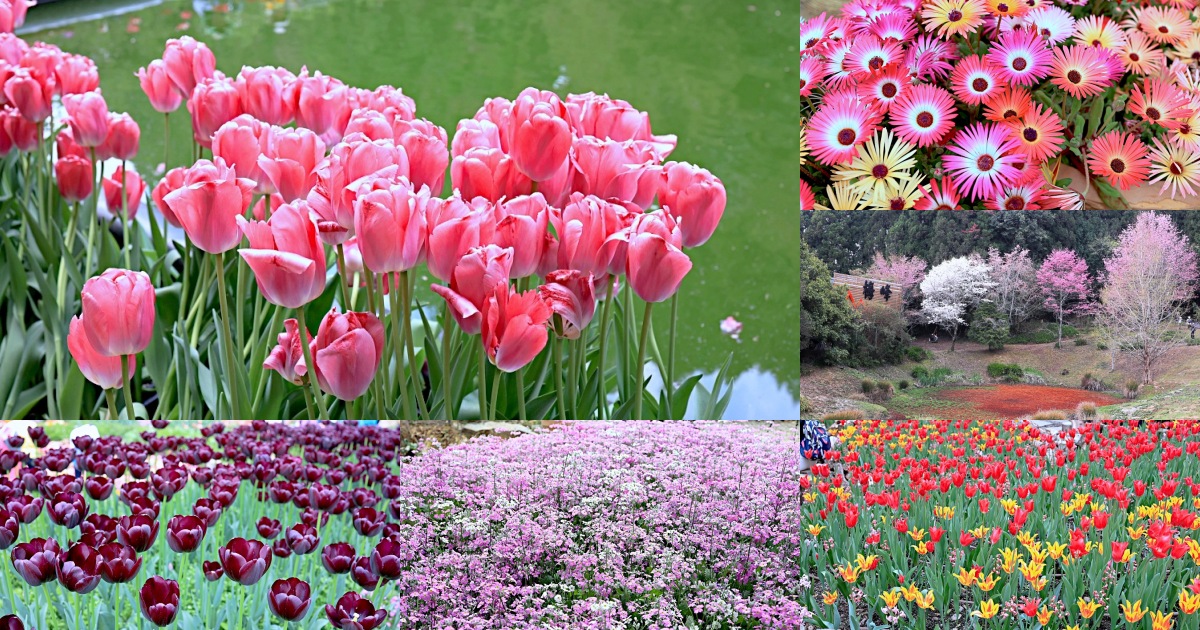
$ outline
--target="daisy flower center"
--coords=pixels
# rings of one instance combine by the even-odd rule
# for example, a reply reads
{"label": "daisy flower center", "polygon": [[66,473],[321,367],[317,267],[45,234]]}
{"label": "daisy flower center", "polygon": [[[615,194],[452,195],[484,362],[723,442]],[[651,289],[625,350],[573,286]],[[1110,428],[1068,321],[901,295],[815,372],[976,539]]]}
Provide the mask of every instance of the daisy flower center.
{"label": "daisy flower center", "polygon": [[898,91],[897,85],[890,83],[886,83],[881,87],[881,92],[885,97],[890,99],[895,97]]}
{"label": "daisy flower center", "polygon": [[1024,198],[1019,196],[1012,196],[1006,202],[1005,209],[1010,210],[1021,210],[1025,208],[1026,204]]}
{"label": "daisy flower center", "polygon": [[1140,61],[1140,56],[1136,53],[1132,53],[1128,56],[1130,60],[1135,63]]}
{"label": "daisy flower center", "polygon": [[1186,135],[1190,134],[1190,125],[1184,123],[1179,126],[1178,132],[1182,135]]}
{"label": "daisy flower center", "polygon": [[984,78],[980,77],[973,80],[971,85],[973,90],[980,93],[985,92],[989,89],[990,83]]}
{"label": "daisy flower center", "polygon": [[905,198],[895,198],[890,201],[890,206],[891,210],[903,210],[905,206]]}
{"label": "daisy flower center", "polygon": [[805,79],[801,78],[799,81],[799,88],[802,89],[805,87],[806,83],[807,83]]}
{"label": "daisy flower center", "polygon": [[963,19],[963,14],[959,9],[955,9],[950,11],[947,15],[947,21],[951,22],[955,22],[959,21]]}
{"label": "daisy flower center", "polygon": [[1028,127],[1023,130],[1023,136],[1026,141],[1031,143],[1037,141],[1039,136],[1038,131],[1034,128]]}
{"label": "daisy flower center", "polygon": [[953,208],[948,204],[943,203],[939,205],[936,209],[937,210],[952,210]]}
{"label": "daisy flower center", "polygon": [[1168,26],[1164,25],[1160,25],[1157,30],[1162,34],[1166,34],[1170,32],[1170,30]]}
{"label": "daisy flower center", "polygon": [[1157,108],[1153,107],[1150,107],[1145,110],[1146,117],[1150,119],[1155,121],[1159,120],[1161,116],[1161,112]]}
{"label": "daisy flower center", "polygon": [[1200,60],[1200,51],[1195,51],[1197,52],[1193,52],[1191,56],[1193,60]]}
{"label": "daisy flower center", "polygon": [[1082,81],[1082,77],[1081,73],[1077,70],[1071,69],[1067,75],[1067,79],[1073,84],[1080,84]]}
{"label": "daisy flower center", "polygon": [[989,155],[982,155],[977,160],[977,168],[982,172],[989,172],[994,166],[995,161],[993,157]]}
{"label": "daisy flower center", "polygon": [[1101,45],[1101,41],[1099,39],[1095,39],[1092,41],[1092,45],[1095,46],[1099,46]]}
{"label": "daisy flower center", "polygon": [[1051,30],[1047,28],[1043,28],[1042,30],[1041,28],[1041,35],[1046,38],[1051,38],[1052,34]]}
{"label": "daisy flower center", "polygon": [[1169,167],[1169,171],[1174,175],[1178,176],[1183,174],[1183,167],[1178,162],[1172,161]]}
{"label": "daisy flower center", "polygon": [[919,127],[928,128],[934,124],[934,116],[929,112],[921,112],[916,117],[916,123]]}
{"label": "daisy flower center", "polygon": [[818,42],[819,40],[816,38],[812,38],[805,43],[805,48],[811,48],[815,46]]}
{"label": "daisy flower center", "polygon": [[1013,109],[1009,109],[1004,112],[1003,116],[1005,119],[1014,117],[1018,117],[1018,113]]}
{"label": "daisy flower center", "polygon": [[1008,13],[1009,9],[1008,5],[1005,3],[1001,3],[996,6],[999,13]]}
{"label": "daisy flower center", "polygon": [[1013,69],[1017,71],[1024,71],[1028,66],[1027,61],[1023,58],[1017,58],[1013,60],[1012,65]]}
{"label": "daisy flower center", "polygon": [[844,146],[849,146],[853,144],[857,136],[856,132],[852,129],[847,128],[840,131],[837,135],[837,139],[838,143]]}
{"label": "daisy flower center", "polygon": [[873,177],[880,179],[887,177],[889,170],[886,165],[879,164],[874,166],[871,172]]}
{"label": "daisy flower center", "polygon": [[1118,158],[1119,159],[1113,159],[1110,163],[1110,170],[1117,174],[1123,173],[1126,167],[1124,161]]}
{"label": "daisy flower center", "polygon": [[878,70],[882,68],[885,62],[884,58],[877,56],[870,59],[868,63],[868,67],[873,70]]}

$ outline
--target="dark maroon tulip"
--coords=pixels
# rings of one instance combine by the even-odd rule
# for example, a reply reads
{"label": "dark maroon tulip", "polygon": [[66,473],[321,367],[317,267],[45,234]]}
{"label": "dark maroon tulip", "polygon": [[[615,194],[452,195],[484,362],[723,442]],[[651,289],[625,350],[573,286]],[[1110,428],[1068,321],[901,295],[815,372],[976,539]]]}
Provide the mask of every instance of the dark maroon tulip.
{"label": "dark maroon tulip", "polygon": [[112,495],[114,488],[114,484],[112,480],[102,475],[88,477],[84,482],[84,487],[89,497],[97,501],[102,501],[107,499]]}
{"label": "dark maroon tulip", "polygon": [[43,427],[39,426],[30,426],[27,432],[30,438],[38,448],[44,448],[48,445],[50,440]]}
{"label": "dark maroon tulip", "polygon": [[305,555],[315,550],[320,542],[316,529],[310,525],[299,523],[286,531],[286,539],[288,544],[292,551],[300,555]]}
{"label": "dark maroon tulip", "polygon": [[294,486],[291,482],[281,480],[270,483],[268,487],[268,492],[271,502],[278,504],[290,502],[295,494]]}
{"label": "dark maroon tulip", "polygon": [[271,549],[267,545],[260,541],[252,539],[248,540],[240,537],[230,540],[228,544],[220,548],[218,553],[221,564],[227,576],[231,579],[243,585],[248,586],[254,585],[265,573],[270,566],[272,559]]}
{"label": "dark maroon tulip", "polygon": [[119,518],[116,530],[118,541],[134,548],[137,552],[142,553],[150,549],[156,539],[159,528],[159,522],[143,514]]}
{"label": "dark maroon tulip", "polygon": [[201,498],[196,501],[193,507],[193,513],[205,522],[206,527],[211,528],[215,525],[222,512],[222,506],[217,502],[207,498]]}
{"label": "dark maroon tulip", "polygon": [[88,513],[89,507],[83,496],[74,492],[61,492],[55,495],[47,512],[50,519],[53,523],[71,529],[78,527]]}
{"label": "dark maroon tulip", "polygon": [[25,440],[26,439],[18,435],[10,435],[6,440],[9,447],[13,449],[20,449],[24,444]]}
{"label": "dark maroon tulip", "polygon": [[366,590],[374,591],[379,582],[379,576],[372,570],[369,556],[362,556],[355,559],[354,563],[351,570],[351,576],[354,582]]}
{"label": "dark maroon tulip", "polygon": [[340,491],[336,487],[322,484],[314,484],[309,487],[308,493],[310,506],[322,511],[330,509],[334,504],[340,495]]}
{"label": "dark maroon tulip", "polygon": [[328,619],[334,627],[346,630],[371,630],[380,626],[387,617],[387,609],[376,609],[370,601],[362,598],[356,592],[346,592],[338,601],[336,606],[327,604],[325,608]]}
{"label": "dark maroon tulip", "polygon": [[[114,456],[105,461],[99,472],[112,479],[120,478],[126,471],[126,464],[124,460]],[[126,486],[130,485],[127,482]]]}
{"label": "dark maroon tulip", "polygon": [[134,462],[132,461],[127,463],[128,473],[136,479],[145,479],[150,473],[151,468],[146,462]]}
{"label": "dark maroon tulip", "polygon": [[202,570],[207,580],[211,582],[219,580],[224,574],[224,570],[218,562],[208,561],[204,561],[202,564]]}
{"label": "dark maroon tulip", "polygon": [[119,496],[120,500],[127,505],[131,505],[136,501],[149,498],[152,488],[148,482],[140,481],[132,481],[123,484]]}
{"label": "dark maroon tulip", "polygon": [[102,578],[108,583],[125,583],[134,579],[142,564],[142,560],[134,548],[128,545],[114,542],[103,545],[98,548],[101,559],[99,571]]}
{"label": "dark maroon tulip", "polygon": [[159,430],[165,429],[170,423],[168,420],[160,419],[150,421],[154,429]]}
{"label": "dark maroon tulip", "polygon": [[356,551],[351,544],[344,542],[329,544],[322,550],[321,557],[322,563],[326,570],[332,574],[344,574],[350,571],[355,558]]}
{"label": "dark maroon tulip", "polygon": [[10,552],[11,560],[16,571],[30,586],[37,586],[56,579],[56,570],[58,558],[62,551],[56,540],[52,538],[48,539],[34,538],[28,542],[15,545]]}
{"label": "dark maroon tulip", "polygon": [[101,546],[112,542],[115,538],[115,534],[100,530],[81,535],[78,540],[70,543],[70,545],[77,543],[82,543],[97,549]]}
{"label": "dark maroon tulip", "polygon": [[401,535],[403,532],[402,526],[398,523],[387,523],[382,531],[382,538],[394,538]]}
{"label": "dark maroon tulip", "polygon": [[397,579],[403,572],[402,557],[403,549],[399,543],[389,539],[385,539],[376,545],[370,556],[372,570],[382,578],[386,580]]}
{"label": "dark maroon tulip", "polygon": [[282,530],[282,526],[279,520],[273,519],[263,515],[257,523],[256,527],[260,536],[266,539],[272,539],[279,535]]}
{"label": "dark maroon tulip", "polygon": [[57,494],[65,492],[76,493],[81,493],[83,490],[83,481],[70,474],[64,475],[47,476],[40,480],[38,485],[38,489],[47,500],[52,500]]}
{"label": "dark maroon tulip", "polygon": [[197,467],[191,471],[190,475],[193,481],[203,487],[207,487],[212,482],[214,474],[212,469],[207,467]]}
{"label": "dark maroon tulip", "polygon": [[8,510],[16,515],[19,521],[23,524],[30,524],[35,521],[43,509],[44,501],[41,497],[37,497],[27,494],[23,494],[12,498],[8,501],[7,506]]}
{"label": "dark maroon tulip", "polygon": [[327,526],[330,516],[330,512],[323,512],[310,508],[306,508],[301,514],[301,522],[310,526],[316,526],[319,518],[322,527]]}
{"label": "dark maroon tulip", "polygon": [[14,614],[11,614],[0,617],[0,630],[25,630],[25,627],[22,621]]}
{"label": "dark maroon tulip", "polygon": [[210,489],[209,494],[210,498],[220,504],[224,508],[228,508],[236,500],[237,492],[237,486],[223,485],[214,484]]}
{"label": "dark maroon tulip", "polygon": [[71,439],[74,445],[74,446],[81,451],[87,452],[95,442],[94,438],[89,435],[79,435]]}
{"label": "dark maroon tulip", "polygon": [[70,547],[66,553],[60,555],[56,568],[57,579],[62,586],[70,591],[81,594],[85,594],[93,590],[99,583],[101,579],[100,571],[101,557],[97,549],[82,543],[76,543]]}
{"label": "dark maroon tulip", "polygon": [[386,523],[385,516],[373,508],[369,507],[365,507],[355,510],[353,517],[353,525],[356,531],[364,536],[371,537],[379,535],[382,531]]}
{"label": "dark maroon tulip", "polygon": [[190,553],[195,551],[200,545],[204,538],[206,531],[205,523],[199,517],[192,515],[174,516],[169,520],[167,528],[167,543],[171,550],[177,553]]}
{"label": "dark maroon tulip", "polygon": [[309,584],[297,578],[292,577],[285,580],[277,580],[272,584],[268,597],[268,604],[272,613],[286,621],[297,621],[306,615],[311,605],[311,592]]}
{"label": "dark maroon tulip", "polygon": [[325,472],[325,480],[330,484],[334,486],[339,486],[346,478],[346,472],[340,469],[327,469]]}
{"label": "dark maroon tulip", "polygon": [[373,507],[378,503],[379,499],[375,492],[367,488],[359,487],[352,490],[351,497],[355,506],[360,508],[369,507]]}
{"label": "dark maroon tulip", "polygon": [[43,456],[39,462],[47,471],[52,472],[59,473],[65,470],[71,463],[72,457],[65,453],[57,449],[51,449]]}
{"label": "dark maroon tulip", "polygon": [[282,558],[290,557],[293,553],[290,547],[289,547],[285,538],[279,538],[272,543],[272,552],[275,557]]}
{"label": "dark maroon tulip", "polygon": [[132,502],[130,507],[131,515],[144,515],[154,520],[158,519],[161,507],[161,503],[149,497]]}
{"label": "dark maroon tulip", "polygon": [[0,550],[8,549],[19,537],[19,521],[15,515],[0,505]]}
{"label": "dark maroon tulip", "polygon": [[102,532],[108,534],[115,540],[116,528],[119,520],[100,513],[91,513],[80,524],[80,530],[82,534],[92,534],[98,532]]}
{"label": "dark maroon tulip", "polygon": [[146,619],[158,626],[163,627],[172,623],[179,609],[180,599],[180,590],[177,581],[165,579],[159,576],[154,576],[147,580],[141,589],[139,600],[141,612]]}

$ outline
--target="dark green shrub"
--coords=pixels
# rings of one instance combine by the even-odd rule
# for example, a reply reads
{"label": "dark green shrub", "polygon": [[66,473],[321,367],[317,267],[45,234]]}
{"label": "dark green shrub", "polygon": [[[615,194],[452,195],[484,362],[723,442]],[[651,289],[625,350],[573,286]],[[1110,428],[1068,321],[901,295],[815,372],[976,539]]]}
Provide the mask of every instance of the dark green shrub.
{"label": "dark green shrub", "polygon": [[1083,338],[1076,338],[1074,341],[1074,345],[1077,346],[1083,346],[1088,344],[1087,340]]}
{"label": "dark green shrub", "polygon": [[990,351],[997,351],[1002,349],[1009,338],[1010,322],[997,309],[993,302],[985,302],[977,307],[968,331],[968,339],[986,345]]}
{"label": "dark green shrub", "polygon": [[1096,344],[1096,348],[1099,350],[1107,350],[1108,348],[1107,344],[1106,344],[1102,342]]}
{"label": "dark green shrub", "polygon": [[897,385],[900,390],[904,390],[909,388],[910,382],[906,379],[902,379],[898,381]]}
{"label": "dark green shrub", "polygon": [[906,355],[909,360],[918,363],[930,357],[930,353],[925,349],[918,346],[909,346],[905,352]]}
{"label": "dark green shrub", "polygon": [[1006,382],[1018,382],[1024,377],[1024,370],[1020,366],[1015,364],[992,363],[987,366],[987,373],[989,377],[996,379],[1000,379]]}
{"label": "dark green shrub", "polygon": [[914,367],[910,374],[912,378],[916,380],[921,381],[929,376],[929,371],[926,367],[922,366]]}
{"label": "dark green shrub", "polygon": [[874,381],[867,379],[863,379],[861,382],[861,389],[864,394],[870,396],[876,387],[876,383]]}

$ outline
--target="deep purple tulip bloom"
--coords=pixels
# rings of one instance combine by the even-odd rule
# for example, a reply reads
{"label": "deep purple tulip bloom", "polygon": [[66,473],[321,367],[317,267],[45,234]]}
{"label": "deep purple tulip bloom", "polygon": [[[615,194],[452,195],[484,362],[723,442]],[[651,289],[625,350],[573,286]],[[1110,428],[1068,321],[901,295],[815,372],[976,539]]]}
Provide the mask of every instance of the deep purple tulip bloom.
{"label": "deep purple tulip bloom", "polygon": [[152,490],[148,482],[140,481],[132,481],[123,484],[119,495],[120,500],[127,505],[131,505],[136,501],[149,498]]}
{"label": "deep purple tulip bloom", "polygon": [[219,580],[224,575],[224,571],[219,562],[209,561],[202,561],[202,570],[206,579],[211,582]]}
{"label": "deep purple tulip bloom", "polygon": [[294,485],[290,482],[281,480],[270,483],[268,487],[268,492],[270,500],[274,503],[281,504],[290,502],[295,494]]}
{"label": "deep purple tulip bloom", "polygon": [[25,630],[25,627],[22,621],[14,614],[11,614],[0,617],[0,630]]}
{"label": "deep purple tulip bloom", "polygon": [[0,506],[0,550],[8,549],[19,537],[19,521],[15,514]]}
{"label": "deep purple tulip bloom", "polygon": [[81,543],[97,549],[101,546],[112,542],[115,538],[115,534],[101,530],[91,532],[81,535],[77,541],[70,542],[68,546],[72,545],[76,543]]}
{"label": "deep purple tulip bloom", "polygon": [[84,487],[89,497],[94,500],[101,501],[108,499],[112,494],[115,486],[112,480],[105,476],[101,475],[88,477],[84,482]]}
{"label": "deep purple tulip bloom", "polygon": [[158,419],[150,421],[154,429],[159,430],[165,429],[170,423],[170,421],[163,419]]}
{"label": "deep purple tulip bloom", "polygon": [[271,549],[261,541],[239,537],[231,540],[219,549],[218,554],[222,567],[229,578],[245,586],[254,585],[265,573],[270,566],[272,559]]}
{"label": "deep purple tulip bloom", "polygon": [[48,516],[53,523],[70,529],[77,527],[87,515],[89,510],[88,504],[82,495],[74,492],[60,492],[54,496],[48,511]]}
{"label": "deep purple tulip bloom", "polygon": [[139,597],[140,608],[144,617],[156,625],[162,627],[166,626],[173,622],[179,609],[180,599],[180,591],[178,583],[173,580],[167,580],[157,575],[148,579],[140,590]]}
{"label": "deep purple tulip bloom", "polygon": [[125,583],[134,579],[142,564],[142,560],[133,547],[120,543],[110,543],[101,546],[98,550],[101,557],[101,561],[99,569],[101,577],[108,583]]}
{"label": "deep purple tulip bloom", "polygon": [[264,538],[269,540],[275,538],[282,530],[282,526],[279,520],[271,519],[267,516],[263,516],[259,520],[256,525],[257,530],[259,535]]}
{"label": "deep purple tulip bloom", "polygon": [[206,527],[211,528],[215,525],[222,512],[222,508],[221,504],[211,499],[205,498],[201,498],[196,501],[193,507],[193,513],[205,522]]}
{"label": "deep purple tulip bloom", "polygon": [[329,544],[322,550],[321,557],[322,563],[326,570],[332,574],[344,574],[350,571],[355,558],[355,549],[351,544],[344,542]]}
{"label": "deep purple tulip bloom", "polygon": [[72,475],[56,475],[54,476],[45,476],[39,480],[38,489],[47,500],[52,500],[57,494],[65,492],[78,493],[83,492],[83,484],[81,480]]}
{"label": "deep purple tulip bloom", "polygon": [[379,580],[379,575],[372,570],[369,556],[362,556],[355,559],[354,563],[351,570],[351,577],[355,583],[364,589],[372,591],[378,586]]}
{"label": "deep purple tulip bloom", "polygon": [[20,449],[24,445],[25,439],[24,437],[17,435],[11,435],[5,440],[8,446],[13,449]]}
{"label": "deep purple tulip bloom", "polygon": [[198,549],[205,536],[206,528],[203,520],[193,514],[184,516],[174,516],[169,520],[167,528],[167,543],[171,550],[177,553],[190,553]]}
{"label": "deep purple tulip bloom", "polygon": [[314,484],[309,487],[308,493],[310,506],[322,511],[330,509],[337,500],[340,494],[340,490],[333,486],[321,484]]}
{"label": "deep purple tulip bloom", "polygon": [[70,547],[65,554],[60,555],[56,570],[57,579],[61,585],[69,591],[81,594],[86,594],[92,591],[99,583],[101,579],[100,571],[101,557],[97,549],[82,543],[76,543]]}
{"label": "deep purple tulip bloom", "polygon": [[315,550],[320,542],[316,529],[310,525],[299,523],[286,531],[286,539],[288,544],[292,551],[300,555],[305,555]]}
{"label": "deep purple tulip bloom", "polygon": [[338,601],[336,606],[327,604],[325,608],[328,619],[334,627],[344,630],[373,630],[381,625],[388,615],[387,609],[376,609],[370,601],[362,598],[355,592],[346,592]]}
{"label": "deep purple tulip bloom", "polygon": [[71,439],[74,445],[79,451],[88,452],[95,441],[93,437],[89,435],[79,435]]}
{"label": "deep purple tulip bloom", "polygon": [[25,494],[10,499],[7,504],[8,510],[16,515],[19,521],[23,524],[30,524],[35,521],[43,509],[44,501],[41,497],[37,497]]}
{"label": "deep purple tulip bloom", "polygon": [[30,426],[27,432],[30,438],[38,448],[44,448],[48,445],[50,440],[43,427],[39,426]]}
{"label": "deep purple tulip bloom", "polygon": [[364,507],[356,510],[353,516],[353,525],[355,530],[363,536],[372,537],[379,535],[382,531],[386,523],[385,515],[370,507]]}
{"label": "deep purple tulip bloom", "polygon": [[290,547],[289,547],[285,538],[280,538],[275,540],[271,547],[274,556],[280,558],[286,558],[291,556],[293,552]]}
{"label": "deep purple tulip bloom", "polygon": [[283,580],[277,580],[272,584],[268,597],[268,604],[272,613],[286,621],[297,621],[306,615],[311,605],[311,591],[308,583],[294,577]]}
{"label": "deep purple tulip bloom", "polygon": [[139,553],[143,553],[150,549],[156,539],[159,528],[159,522],[143,514],[121,517],[116,528],[117,540],[122,543],[131,546]]}
{"label": "deep purple tulip bloom", "polygon": [[99,513],[91,513],[80,524],[80,532],[85,535],[92,534],[99,532],[107,535],[111,540],[115,540],[118,519]]}
{"label": "deep purple tulip bloom", "polygon": [[9,554],[15,570],[30,586],[37,586],[56,579],[56,570],[58,558],[62,551],[56,540],[52,538],[48,539],[34,538],[28,542],[15,545]]}
{"label": "deep purple tulip bloom", "polygon": [[403,562],[400,555],[404,549],[396,542],[389,539],[385,539],[376,545],[370,556],[372,570],[382,578],[386,580],[397,579],[403,572]]}

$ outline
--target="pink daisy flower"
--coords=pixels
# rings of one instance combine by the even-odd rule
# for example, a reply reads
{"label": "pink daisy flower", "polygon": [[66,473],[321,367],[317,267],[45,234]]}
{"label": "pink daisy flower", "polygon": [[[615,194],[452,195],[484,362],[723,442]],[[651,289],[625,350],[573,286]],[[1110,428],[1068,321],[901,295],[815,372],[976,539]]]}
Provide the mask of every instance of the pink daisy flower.
{"label": "pink daisy flower", "polygon": [[833,100],[827,99],[808,123],[808,138],[813,156],[826,165],[832,165],[850,162],[858,155],[858,147],[868,139],[877,127],[880,116],[874,109],[851,98],[838,98]]}
{"label": "pink daisy flower", "polygon": [[800,180],[799,197],[801,211],[811,210],[815,210],[816,201],[814,193],[812,189],[804,180]]}
{"label": "pink daisy flower", "polygon": [[1128,190],[1135,185],[1139,185],[1148,179],[1151,163],[1147,157],[1148,149],[1142,141],[1133,135],[1113,130],[1094,140],[1089,149],[1088,164],[1092,172],[1105,178],[1109,183],[1123,191]]}
{"label": "pink daisy flower", "polygon": [[1011,130],[1013,136],[1020,144],[1020,150],[1031,162],[1042,163],[1059,153],[1064,140],[1062,120],[1050,110],[1039,105],[1034,105],[1030,111],[1020,120],[1007,123]]}
{"label": "pink daisy flower", "polygon": [[831,36],[834,30],[831,20],[826,13],[822,13],[809,21],[801,21],[799,38],[800,46],[800,55],[803,56],[807,53],[817,55],[820,47]]}
{"label": "pink daisy flower", "polygon": [[894,42],[885,42],[871,35],[859,35],[855,40],[845,58],[843,68],[856,75],[870,75],[895,65],[902,65],[905,55],[902,46]]}
{"label": "pink daisy flower", "polygon": [[987,54],[987,58],[1008,82],[1020,86],[1032,85],[1049,74],[1052,54],[1047,44],[1036,32],[1029,30],[1021,30],[1005,33]]}
{"label": "pink daisy flower", "polygon": [[1143,84],[1135,85],[1129,100],[1129,110],[1146,121],[1170,128],[1177,118],[1187,118],[1190,114],[1189,108],[1190,100],[1187,95],[1170,81],[1161,79],[1146,79]]}
{"label": "pink daisy flower", "polygon": [[965,195],[972,199],[986,198],[995,194],[1004,186],[1011,183],[1018,173],[1013,163],[1025,159],[1020,155],[1020,143],[1012,137],[1007,127],[990,123],[976,123],[958,135],[943,157],[943,163]]}
{"label": "pink daisy flower", "polygon": [[1113,59],[1112,54],[1102,48],[1075,46],[1054,49],[1051,82],[1064,90],[1074,97],[1081,99],[1100,94],[1114,81],[1114,72],[1108,61]]}
{"label": "pink daisy flower", "polygon": [[858,88],[858,96],[865,101],[876,105],[882,113],[887,113],[897,99],[910,89],[911,84],[908,79],[908,72],[901,67],[894,67],[860,81]]}
{"label": "pink daisy flower", "polygon": [[983,57],[977,55],[964,58],[954,69],[951,76],[951,82],[956,98],[965,103],[972,105],[979,105],[1002,89],[1002,82],[996,68]]}
{"label": "pink daisy flower", "polygon": [[939,142],[952,127],[955,115],[953,99],[947,91],[939,87],[930,85],[913,86],[893,103],[890,113],[890,120],[899,138],[923,148]]}
{"label": "pink daisy flower", "polygon": [[799,72],[799,83],[800,87],[799,94],[802,98],[810,95],[815,88],[819,87],[826,74],[824,67],[820,60],[814,57],[800,59]]}
{"label": "pink daisy flower", "polygon": [[959,59],[957,48],[952,42],[948,42],[928,34],[917,37],[908,47],[907,63],[909,70],[919,81],[932,81],[942,79],[948,76],[953,68],[952,64]]}
{"label": "pink daisy flower", "polygon": [[1045,208],[1042,204],[1045,193],[1040,183],[1028,182],[1004,187],[995,194],[986,198],[984,202],[985,208],[992,210],[1040,210]]}
{"label": "pink daisy flower", "polygon": [[880,18],[868,27],[868,32],[885,41],[908,42],[917,34],[916,22],[912,18],[911,14],[901,13],[893,13]]}
{"label": "pink daisy flower", "polygon": [[950,176],[945,176],[941,180],[931,179],[929,183],[929,189],[922,188],[923,197],[916,202],[914,209],[921,210],[961,210],[961,199],[954,181]]}

